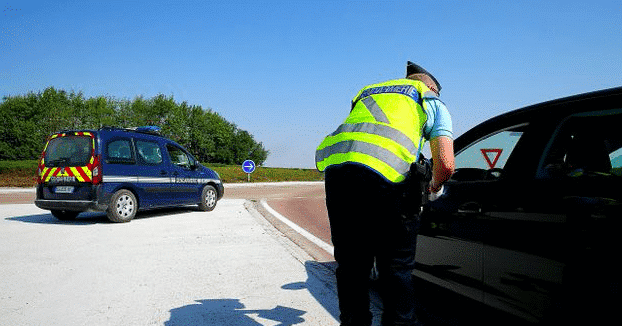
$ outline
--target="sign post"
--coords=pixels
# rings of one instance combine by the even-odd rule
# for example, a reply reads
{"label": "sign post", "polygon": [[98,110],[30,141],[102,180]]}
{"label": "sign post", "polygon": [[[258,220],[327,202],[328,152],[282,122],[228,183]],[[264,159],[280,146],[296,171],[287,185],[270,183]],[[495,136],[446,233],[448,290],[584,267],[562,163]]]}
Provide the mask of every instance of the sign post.
{"label": "sign post", "polygon": [[245,173],[247,173],[247,181],[250,182],[250,174],[254,171],[256,167],[255,163],[251,160],[245,160],[242,165],[242,168]]}

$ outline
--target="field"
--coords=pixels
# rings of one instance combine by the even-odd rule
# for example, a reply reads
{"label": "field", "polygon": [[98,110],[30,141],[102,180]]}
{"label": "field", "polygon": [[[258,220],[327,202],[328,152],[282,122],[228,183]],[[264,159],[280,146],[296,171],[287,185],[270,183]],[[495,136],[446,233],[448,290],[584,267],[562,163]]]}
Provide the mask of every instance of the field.
{"label": "field", "polygon": [[[0,187],[34,187],[36,183],[37,160],[29,160],[27,161],[0,161]],[[319,181],[323,180],[323,174],[314,169],[279,168],[257,167],[255,171],[250,175],[250,182],[268,182],[291,181]],[[248,175],[242,170],[241,166],[229,166],[205,163],[204,165],[216,171],[220,176],[224,183],[244,183],[248,182]]]}

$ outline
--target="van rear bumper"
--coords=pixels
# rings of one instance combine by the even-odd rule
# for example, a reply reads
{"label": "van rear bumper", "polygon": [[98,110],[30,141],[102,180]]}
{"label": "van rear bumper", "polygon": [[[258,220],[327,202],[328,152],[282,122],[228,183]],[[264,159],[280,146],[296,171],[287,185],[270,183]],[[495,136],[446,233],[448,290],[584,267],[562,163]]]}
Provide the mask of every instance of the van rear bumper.
{"label": "van rear bumper", "polygon": [[79,211],[79,212],[90,211],[105,211],[109,205],[101,204],[96,201],[70,200],[55,200],[35,199],[35,205],[41,209],[52,210]]}

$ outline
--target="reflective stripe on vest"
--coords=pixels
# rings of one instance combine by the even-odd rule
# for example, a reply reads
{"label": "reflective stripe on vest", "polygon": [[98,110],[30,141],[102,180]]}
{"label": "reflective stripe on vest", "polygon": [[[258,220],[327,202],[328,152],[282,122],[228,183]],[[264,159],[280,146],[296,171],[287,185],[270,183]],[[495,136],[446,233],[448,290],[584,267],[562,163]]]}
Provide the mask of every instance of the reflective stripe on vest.
{"label": "reflective stripe on vest", "polygon": [[340,142],[339,142],[316,152],[316,161],[318,157],[328,157],[334,154],[346,154],[352,152],[363,154],[379,159],[385,163],[399,174],[405,174],[410,169],[410,163],[406,162],[401,158],[389,150],[381,146],[361,141],[349,140]]}
{"label": "reflective stripe on vest", "polygon": [[364,98],[362,101],[367,109],[368,109],[376,121],[388,124],[390,124],[386,115],[378,105],[374,99],[370,96],[371,97]]}
{"label": "reflective stripe on vest", "polygon": [[422,134],[424,125],[427,118],[422,106],[423,102],[421,94],[428,95],[429,90],[422,82],[409,80],[395,80],[380,84],[371,85],[363,89],[353,101],[353,109],[344,123],[335,131],[326,137],[316,151],[316,166],[322,172],[327,166],[340,164],[346,162],[354,162],[366,165],[378,172],[391,182],[399,182],[404,180],[412,162],[416,159],[420,147],[423,143]]}
{"label": "reflective stripe on vest", "polygon": [[388,126],[370,123],[359,123],[357,124],[343,124],[339,126],[337,130],[328,136],[329,137],[348,132],[359,132],[381,136],[392,140],[404,147],[412,154],[415,154],[418,149],[417,145],[403,133],[395,129]]}

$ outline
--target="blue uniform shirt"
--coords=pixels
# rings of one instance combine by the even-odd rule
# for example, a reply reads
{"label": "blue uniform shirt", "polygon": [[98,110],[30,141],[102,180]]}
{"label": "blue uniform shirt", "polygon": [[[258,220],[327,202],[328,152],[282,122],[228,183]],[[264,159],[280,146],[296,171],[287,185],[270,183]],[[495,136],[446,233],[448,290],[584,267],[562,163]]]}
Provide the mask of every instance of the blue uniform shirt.
{"label": "blue uniform shirt", "polygon": [[426,125],[424,127],[424,138],[430,140],[439,136],[446,136],[453,138],[452,120],[448,110],[442,101],[434,98],[426,98],[424,107],[427,115]]}

